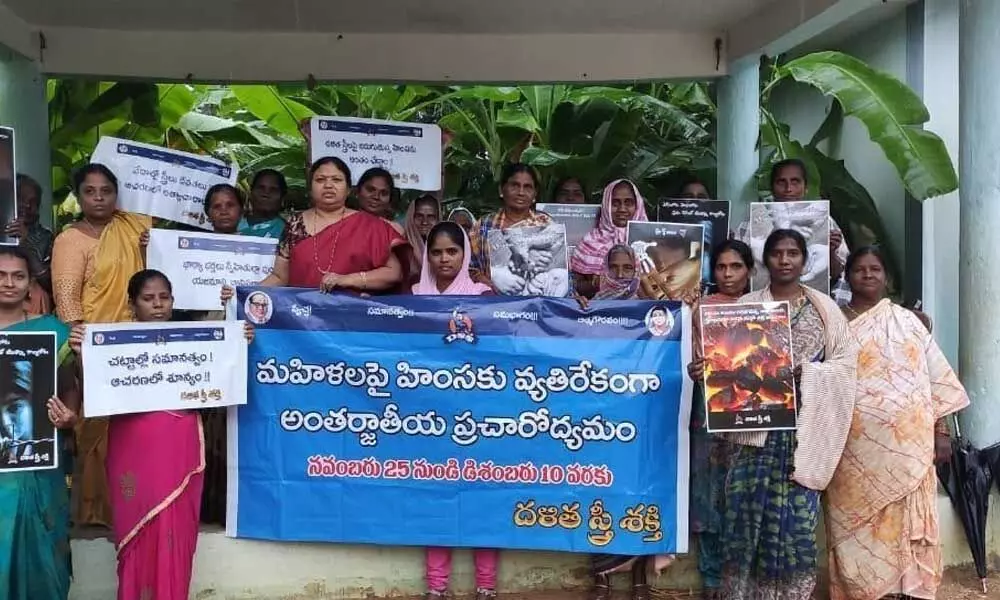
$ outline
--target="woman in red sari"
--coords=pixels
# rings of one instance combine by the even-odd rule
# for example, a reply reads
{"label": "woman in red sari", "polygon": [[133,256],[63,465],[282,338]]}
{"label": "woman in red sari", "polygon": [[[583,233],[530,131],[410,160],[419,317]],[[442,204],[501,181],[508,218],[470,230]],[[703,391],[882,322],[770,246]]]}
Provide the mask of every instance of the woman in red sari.
{"label": "woman in red sari", "polygon": [[[407,246],[406,239],[386,220],[368,213],[347,208],[346,203],[350,190],[351,173],[347,165],[339,158],[325,157],[315,161],[310,169],[309,176],[312,207],[291,217],[282,236],[272,272],[259,285],[317,288],[324,292],[342,291],[359,294],[389,293],[398,287],[403,277],[403,270],[397,253]],[[224,305],[234,293],[231,287],[223,287],[222,298]]]}

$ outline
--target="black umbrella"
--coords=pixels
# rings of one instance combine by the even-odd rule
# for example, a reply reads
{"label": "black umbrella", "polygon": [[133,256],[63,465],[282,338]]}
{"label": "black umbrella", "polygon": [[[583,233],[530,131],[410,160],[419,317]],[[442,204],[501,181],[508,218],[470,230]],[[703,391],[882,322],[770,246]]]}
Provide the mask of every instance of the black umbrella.
{"label": "black umbrella", "polygon": [[960,518],[974,561],[977,573],[981,580],[984,594],[987,590],[986,579],[986,552],[985,547],[986,525],[989,502],[989,493],[993,483],[996,466],[1000,460],[1000,444],[981,450],[976,448],[967,440],[962,437],[956,417],[955,422],[956,435],[952,440],[952,456],[950,461],[936,465],[937,474]]}

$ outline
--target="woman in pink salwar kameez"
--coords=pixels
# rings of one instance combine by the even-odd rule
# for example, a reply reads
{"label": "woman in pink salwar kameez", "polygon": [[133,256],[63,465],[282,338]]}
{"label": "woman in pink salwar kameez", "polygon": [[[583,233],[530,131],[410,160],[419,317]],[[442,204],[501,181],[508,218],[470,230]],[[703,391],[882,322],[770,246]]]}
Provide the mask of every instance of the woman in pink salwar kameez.
{"label": "woman in pink salwar kameez", "polygon": [[[202,490],[204,485],[205,451],[201,417],[197,410],[185,411],[165,411],[115,416],[110,419],[107,471],[118,562],[118,600],[188,600],[198,533]],[[162,322],[171,320],[173,300],[171,284],[164,274],[154,270],[144,270],[135,274],[128,283],[128,297],[136,322]],[[247,326],[247,339],[252,340],[254,330]],[[78,344],[83,333],[73,330]]]}

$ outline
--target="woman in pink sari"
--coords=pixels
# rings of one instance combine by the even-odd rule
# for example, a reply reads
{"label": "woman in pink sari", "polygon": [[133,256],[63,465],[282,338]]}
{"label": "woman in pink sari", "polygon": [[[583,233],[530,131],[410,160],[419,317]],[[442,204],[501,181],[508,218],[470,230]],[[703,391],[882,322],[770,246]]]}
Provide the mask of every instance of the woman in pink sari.
{"label": "woman in pink sari", "polygon": [[599,278],[604,270],[607,256],[612,247],[616,245],[627,244],[627,227],[629,221],[647,221],[644,199],[635,184],[628,180],[620,179],[609,183],[604,190],[598,225],[586,235],[577,247],[570,261],[570,266],[577,293],[587,298],[592,298],[599,288]]}
{"label": "woman in pink sari", "polygon": [[[402,282],[404,270],[399,255],[407,246],[406,240],[387,220],[369,213],[348,208],[346,203],[350,190],[351,175],[349,167],[338,157],[324,157],[315,161],[310,169],[309,176],[312,208],[290,216],[282,237],[272,271],[259,285],[317,288],[324,292],[340,291],[357,294],[392,293]],[[224,305],[233,296],[234,290],[224,285],[221,296]]]}
{"label": "woman in pink sari", "polygon": [[[118,600],[188,600],[193,562],[197,541],[205,465],[204,437],[200,414],[196,411],[160,411],[111,417],[106,468],[118,562]],[[172,286],[164,274],[154,270],[142,270],[131,277],[127,290],[130,307],[138,322],[162,322],[171,320],[173,303]],[[69,342],[78,351],[84,335],[84,325],[76,325]],[[254,329],[246,325],[247,340],[252,340]]]}
{"label": "woman in pink sari", "polygon": [[[473,282],[469,274],[469,267],[471,259],[471,247],[467,235],[462,227],[452,222],[444,221],[434,226],[427,237],[423,257],[420,281],[412,287],[415,295],[480,295],[493,293],[489,285]],[[451,570],[451,548],[428,548],[426,552],[426,577],[428,590],[427,599],[441,599],[447,595]],[[488,600],[496,597],[496,586],[498,554],[496,550],[474,549],[476,589],[476,600]]]}

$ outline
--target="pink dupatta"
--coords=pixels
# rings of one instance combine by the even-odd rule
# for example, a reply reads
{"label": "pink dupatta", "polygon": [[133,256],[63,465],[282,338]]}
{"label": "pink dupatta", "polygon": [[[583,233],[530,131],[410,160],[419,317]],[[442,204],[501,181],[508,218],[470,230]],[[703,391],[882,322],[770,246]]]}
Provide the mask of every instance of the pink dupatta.
{"label": "pink dupatta", "polygon": [[626,179],[618,179],[607,185],[604,190],[598,226],[589,232],[577,246],[570,263],[570,270],[575,273],[590,275],[598,275],[602,273],[609,250],[614,246],[620,244],[627,244],[627,227],[616,227],[613,222],[611,212],[612,197],[615,187],[621,183],[626,183],[631,186],[636,199],[636,211],[631,220],[636,221],[648,221],[644,200],[637,187],[634,183]]}
{"label": "pink dupatta", "polygon": [[472,254],[470,241],[463,228],[459,227],[463,233],[464,254],[462,268],[453,281],[443,292],[439,291],[435,277],[431,274],[428,258],[428,249],[425,244],[423,255],[420,281],[413,286],[412,290],[414,295],[480,295],[492,290],[488,285],[474,282],[469,274],[469,268]]}

